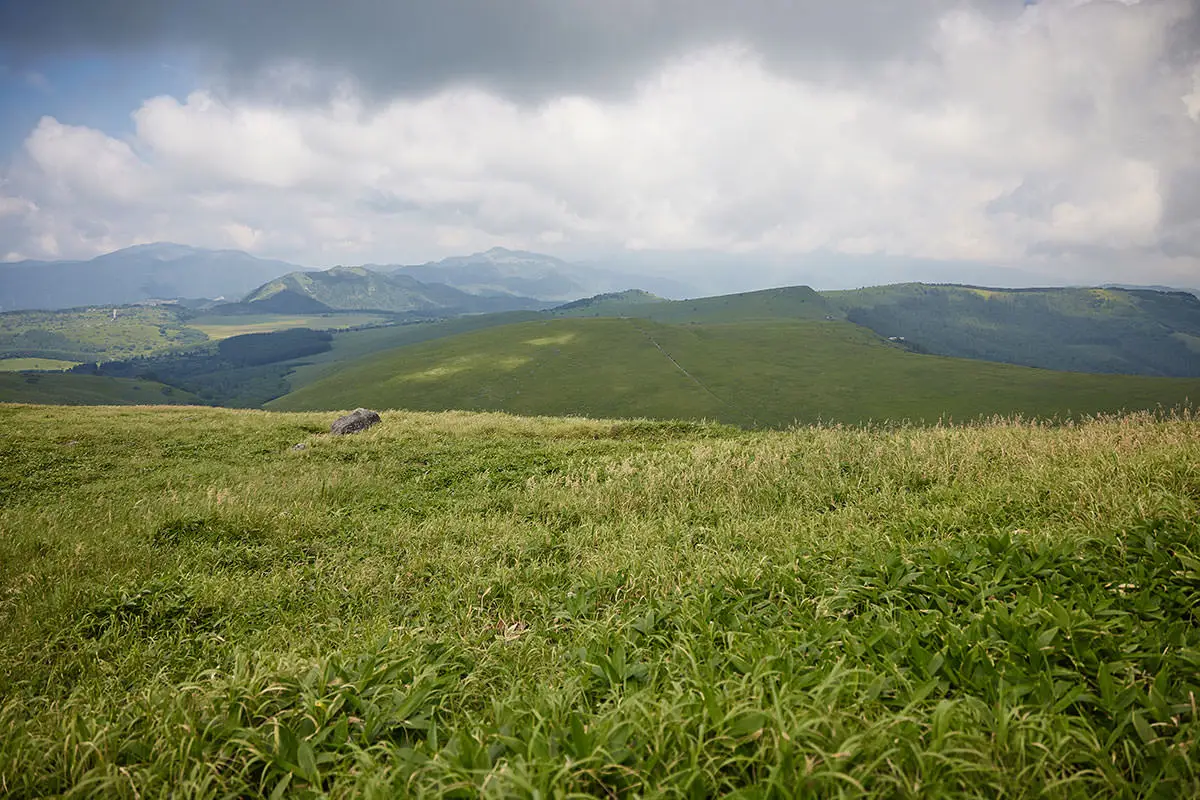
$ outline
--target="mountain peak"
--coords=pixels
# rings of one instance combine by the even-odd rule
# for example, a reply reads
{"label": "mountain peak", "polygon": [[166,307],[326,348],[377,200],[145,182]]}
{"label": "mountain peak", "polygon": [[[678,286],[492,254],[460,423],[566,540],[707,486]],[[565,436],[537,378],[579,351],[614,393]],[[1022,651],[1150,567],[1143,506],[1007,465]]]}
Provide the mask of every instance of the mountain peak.
{"label": "mountain peak", "polygon": [[541,264],[564,264],[560,259],[545,254],[496,246],[486,251],[469,256],[447,259],[440,263],[456,261],[486,260],[494,263],[535,262]]}
{"label": "mountain peak", "polygon": [[325,271],[328,275],[341,276],[351,275],[363,278],[379,274],[364,266],[347,266],[339,265]]}
{"label": "mountain peak", "polygon": [[135,245],[96,257],[99,259],[110,258],[114,256],[132,256],[147,257],[159,261],[169,261],[193,255],[203,251],[197,248],[170,242],[155,242]]}

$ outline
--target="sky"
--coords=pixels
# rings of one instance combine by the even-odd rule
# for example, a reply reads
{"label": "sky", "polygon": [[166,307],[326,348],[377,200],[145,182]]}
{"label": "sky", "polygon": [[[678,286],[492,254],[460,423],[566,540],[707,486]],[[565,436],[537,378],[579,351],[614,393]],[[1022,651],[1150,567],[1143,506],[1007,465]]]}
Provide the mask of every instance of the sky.
{"label": "sky", "polygon": [[304,264],[413,263],[502,246],[578,259],[652,261],[686,273],[691,252],[710,255],[722,264],[939,264],[949,280],[991,267],[1038,282],[1200,285],[1200,0],[749,0],[229,0],[0,0],[0,260],[82,258],[154,240],[240,250]]}

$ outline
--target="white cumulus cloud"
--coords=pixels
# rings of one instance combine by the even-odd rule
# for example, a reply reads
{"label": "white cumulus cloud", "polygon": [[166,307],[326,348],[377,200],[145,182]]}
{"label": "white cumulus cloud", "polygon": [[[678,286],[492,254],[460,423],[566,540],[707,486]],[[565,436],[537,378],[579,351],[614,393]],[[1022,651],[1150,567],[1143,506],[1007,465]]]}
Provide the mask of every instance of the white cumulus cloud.
{"label": "white cumulus cloud", "polygon": [[582,255],[599,248],[686,249],[797,254],[815,251],[997,262],[1081,269],[1100,259],[1104,279],[1195,279],[1200,259],[1194,214],[1200,206],[1178,177],[1200,172],[1199,64],[1166,60],[1167,36],[1192,9],[1187,2],[1096,2],[1045,2],[1016,18],[998,19],[964,8],[945,13],[917,58],[906,54],[867,74],[833,74],[827,79],[780,72],[747,43],[709,45],[662,63],[621,96],[566,94],[529,103],[462,85],[380,103],[361,98],[350,81],[320,104],[289,105],[201,90],[184,98],[152,97],[133,113],[135,132],[125,140],[46,118],[32,131],[0,181],[0,250],[35,256],[85,256],[131,243],[164,240],[237,248],[311,263],[412,261],[498,244]]}

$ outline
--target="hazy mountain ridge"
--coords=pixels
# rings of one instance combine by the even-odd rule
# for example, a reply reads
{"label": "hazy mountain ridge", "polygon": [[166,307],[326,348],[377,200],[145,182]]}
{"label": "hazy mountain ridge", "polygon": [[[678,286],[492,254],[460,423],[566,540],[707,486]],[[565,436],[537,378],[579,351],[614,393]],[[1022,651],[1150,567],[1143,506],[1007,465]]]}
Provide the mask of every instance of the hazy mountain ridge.
{"label": "hazy mountain ridge", "polygon": [[248,294],[241,303],[243,307],[289,313],[294,311],[331,310],[375,310],[395,313],[422,315],[476,313],[545,308],[549,304],[532,298],[513,295],[476,295],[441,283],[427,283],[405,274],[388,274],[364,267],[335,267],[327,271],[293,272],[269,281]]}
{"label": "hazy mountain ridge", "polygon": [[557,302],[571,301],[599,294],[618,292],[637,288],[656,293],[678,297],[688,295],[692,288],[680,281],[646,274],[636,274],[615,270],[602,265],[574,263],[545,254],[495,247],[487,251],[464,256],[457,256],[426,264],[379,268],[395,274],[408,275],[424,282],[442,283],[471,293],[483,295],[516,295]]}
{"label": "hazy mountain ridge", "polygon": [[[415,265],[375,264],[333,269],[361,269],[392,276],[406,276],[426,285],[440,284],[480,297],[524,297],[558,304],[637,288],[670,299],[714,297],[756,291],[765,286],[815,286],[822,291],[920,281],[936,284],[991,286],[1048,286],[1044,277],[1005,268],[971,263],[903,260],[822,253],[793,257],[692,252],[623,252],[596,259],[572,261],[541,253],[495,247],[488,250]],[[133,246],[84,261],[26,261],[0,265],[0,310],[53,309],[136,303],[154,299],[211,298],[239,298],[269,282],[290,274],[321,271],[280,260],[260,258],[237,250],[210,250],[171,242]],[[285,295],[275,301],[285,313],[320,311],[310,300],[301,307]],[[1197,292],[1175,287],[1110,285],[1114,288]]]}
{"label": "hazy mountain ridge", "polygon": [[583,312],[598,313],[611,310],[622,311],[628,306],[658,303],[665,303],[670,301],[655,294],[638,289],[633,289],[618,292],[604,293],[566,303],[554,308],[553,313],[560,315]]}
{"label": "hazy mountain ridge", "polygon": [[3,310],[34,309],[50,310],[98,305],[123,305],[154,299],[240,296],[278,275],[304,269],[288,262],[255,257],[239,250],[211,250],[170,243],[156,243],[130,247],[83,261],[26,261],[0,265],[0,306]]}

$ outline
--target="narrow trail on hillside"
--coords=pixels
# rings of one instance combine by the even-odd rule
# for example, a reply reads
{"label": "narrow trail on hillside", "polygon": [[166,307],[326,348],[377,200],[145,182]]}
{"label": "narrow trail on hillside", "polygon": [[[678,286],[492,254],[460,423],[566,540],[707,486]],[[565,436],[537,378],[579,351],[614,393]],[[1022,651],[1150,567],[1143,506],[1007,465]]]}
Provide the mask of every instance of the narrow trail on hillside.
{"label": "narrow trail on hillside", "polygon": [[723,398],[710,389],[706,384],[686,369],[669,353],[664,349],[651,333],[643,328],[635,322],[634,327],[647,338],[650,343],[677,369],[684,375],[721,404],[754,423],[757,423],[753,416]]}

